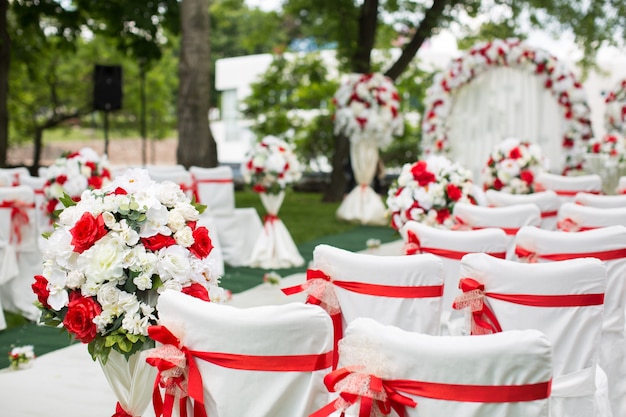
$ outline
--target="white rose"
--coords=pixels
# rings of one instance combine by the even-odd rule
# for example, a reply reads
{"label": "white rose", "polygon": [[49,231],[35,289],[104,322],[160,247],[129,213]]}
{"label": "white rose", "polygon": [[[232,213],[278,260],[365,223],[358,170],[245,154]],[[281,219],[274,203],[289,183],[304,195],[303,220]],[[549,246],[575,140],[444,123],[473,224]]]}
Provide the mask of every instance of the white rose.
{"label": "white rose", "polygon": [[121,291],[117,289],[115,284],[109,283],[105,283],[98,288],[97,296],[97,300],[102,307],[106,308],[117,305]]}
{"label": "white rose", "polygon": [[69,177],[67,181],[63,185],[64,188],[67,194],[71,196],[80,196],[84,190],[88,188],[88,184],[87,179],[83,176],[79,175],[77,176]]}
{"label": "white rose", "polygon": [[183,282],[188,279],[191,269],[188,257],[188,251],[180,246],[175,245],[162,249],[158,253],[157,270],[159,275],[163,281],[170,279]]}
{"label": "white rose", "polygon": [[119,241],[110,235],[106,235],[97,242],[89,249],[82,253],[78,260],[79,265],[89,279],[97,283],[101,283],[107,280],[112,281],[120,280],[124,278],[123,263],[124,258],[128,249],[121,245]]}
{"label": "white rose", "polygon": [[143,291],[144,290],[151,289],[152,287],[152,275],[142,274],[139,275],[133,279],[133,283],[137,286],[138,289]]}
{"label": "white rose", "polygon": [[178,210],[174,209],[169,211],[168,220],[167,224],[172,231],[175,232],[182,229],[182,228],[186,227],[186,221],[184,216],[182,212]]}
{"label": "white rose", "polygon": [[199,219],[199,214],[196,208],[187,202],[178,202],[173,208],[182,215],[186,221],[195,221]]}
{"label": "white rose", "polygon": [[157,196],[160,202],[164,205],[170,207],[174,206],[177,202],[186,200],[186,197],[179,185],[171,181],[163,181],[158,188]]}
{"label": "white rose", "polygon": [[85,281],[85,277],[83,273],[81,271],[77,270],[70,270],[67,275],[66,284],[67,287],[73,289],[79,288]]}
{"label": "white rose", "polygon": [[174,233],[174,236],[176,243],[186,248],[191,246],[194,242],[193,233],[190,227],[186,226]]}

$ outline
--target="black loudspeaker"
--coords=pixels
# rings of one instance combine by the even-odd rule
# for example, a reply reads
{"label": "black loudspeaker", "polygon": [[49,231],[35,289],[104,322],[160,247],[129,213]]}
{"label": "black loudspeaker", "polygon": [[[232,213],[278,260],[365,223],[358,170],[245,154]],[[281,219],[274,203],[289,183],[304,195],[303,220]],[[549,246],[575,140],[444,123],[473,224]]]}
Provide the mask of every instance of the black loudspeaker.
{"label": "black loudspeaker", "polygon": [[94,71],[94,96],[93,94],[94,109],[106,111],[119,110],[122,106],[122,67],[118,65],[107,66],[103,65],[96,65]]}

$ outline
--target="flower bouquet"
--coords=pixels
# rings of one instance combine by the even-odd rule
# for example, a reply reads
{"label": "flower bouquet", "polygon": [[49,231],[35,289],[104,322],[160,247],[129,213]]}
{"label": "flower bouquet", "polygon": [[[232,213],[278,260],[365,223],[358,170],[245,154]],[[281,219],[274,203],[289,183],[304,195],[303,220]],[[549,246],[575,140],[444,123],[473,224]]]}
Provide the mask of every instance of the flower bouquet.
{"label": "flower bouquet", "polygon": [[490,155],[488,160],[482,171],[484,190],[491,189],[506,192],[512,194],[529,194],[536,191],[535,177],[538,173],[547,169],[548,161],[543,156],[539,145],[531,143],[514,138],[507,138],[497,145],[495,149]]}
{"label": "flower bouquet", "polygon": [[362,224],[386,224],[385,208],[381,198],[369,186],[375,176],[379,157],[379,149],[389,144],[394,135],[401,135],[403,131],[403,119],[399,111],[400,98],[391,80],[380,73],[372,74],[350,74],[345,77],[333,99],[336,109],[334,116],[334,129],[336,134],[346,135],[350,141],[350,159],[357,186],[348,194],[337,211],[337,217],[347,221],[356,221]]}
{"label": "flower bouquet", "polygon": [[41,320],[44,324],[63,328],[74,338],[86,344],[93,359],[99,361],[119,401],[117,416],[139,416],[147,408],[156,371],[143,361],[143,352],[155,345],[148,337],[147,327],[157,323],[158,313],[155,307],[159,294],[166,289],[174,289],[208,301],[219,301],[224,297],[214,267],[208,259],[212,247],[207,228],[195,225],[203,206],[194,205],[175,182],[155,183],[143,169],[133,169],[126,172],[101,189],[84,190],[78,202],[62,199],[68,206],[60,213],[57,228],[47,237],[43,250],[43,274],[36,276],[32,287],[42,311]]}
{"label": "flower bouquet", "polygon": [[602,179],[602,184],[604,193],[609,194],[615,194],[620,177],[626,175],[626,139],[617,132],[613,132],[598,139],[594,139],[589,142],[586,149],[586,153],[584,157],[584,170],[600,175]]}
{"label": "flower bouquet", "polygon": [[15,370],[22,369],[31,365],[31,361],[35,359],[34,349],[32,345],[21,346],[12,348],[8,355],[9,360],[11,368]]}
{"label": "flower bouquet", "polygon": [[273,136],[266,136],[248,153],[241,167],[242,174],[245,181],[260,195],[261,201],[267,213],[264,220],[264,229],[258,238],[253,249],[249,265],[266,269],[283,268],[302,265],[304,261],[284,224],[277,216],[284,199],[286,187],[301,178],[301,169],[292,147],[287,143]]}
{"label": "flower bouquet", "polygon": [[387,205],[391,214],[391,226],[398,231],[409,220],[417,221],[434,227],[451,229],[455,224],[452,214],[454,206],[457,202],[476,204],[479,198],[476,194],[477,190],[471,180],[471,172],[443,156],[431,155],[427,159],[404,165],[398,178],[388,191]]}
{"label": "flower bouquet", "polygon": [[605,117],[605,124],[607,132],[612,133],[617,133],[623,136],[626,136],[626,79],[620,81],[616,87],[606,95],[605,100],[606,106]]}
{"label": "flower bouquet", "polygon": [[92,148],[84,148],[77,152],[66,152],[46,169],[46,182],[43,189],[46,202],[45,210],[51,224],[57,220],[59,211],[65,208],[60,201],[66,194],[75,201],[79,199],[83,191],[87,189],[98,189],[107,184],[112,179],[106,155],[100,157]]}

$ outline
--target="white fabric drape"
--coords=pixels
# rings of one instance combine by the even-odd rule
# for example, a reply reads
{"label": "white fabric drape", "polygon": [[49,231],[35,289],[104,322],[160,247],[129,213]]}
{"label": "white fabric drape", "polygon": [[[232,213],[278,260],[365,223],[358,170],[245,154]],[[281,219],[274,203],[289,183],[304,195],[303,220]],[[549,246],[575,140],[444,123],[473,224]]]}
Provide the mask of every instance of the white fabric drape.
{"label": "white fabric drape", "polygon": [[448,134],[451,150],[451,157],[473,172],[475,181],[480,181],[482,167],[486,163],[489,154],[499,142],[508,137],[514,137],[540,145],[544,156],[549,159],[553,171],[560,172],[563,165],[565,155],[562,146],[562,126],[564,118],[563,112],[554,96],[544,87],[542,78],[529,71],[516,68],[503,67],[496,68],[478,76],[470,83],[460,88],[457,92],[448,122],[449,129]]}
{"label": "white fabric drape", "polygon": [[304,260],[298,251],[295,244],[283,222],[278,217],[278,213],[283,202],[285,194],[283,191],[276,195],[264,193],[260,194],[261,201],[268,215],[265,220],[263,229],[259,235],[253,248],[249,266],[267,269],[296,267],[304,264]]}
{"label": "white fabric drape", "polygon": [[[153,367],[146,363],[145,358],[145,351],[139,351],[128,358],[116,351],[112,350],[109,355],[106,364],[100,363],[101,367],[110,386],[123,409],[134,417],[139,417],[143,415],[151,401],[152,397],[153,383],[157,374],[157,368]],[[112,404],[112,411],[115,411],[115,404]]]}
{"label": "white fabric drape", "polygon": [[385,216],[386,210],[381,198],[369,185],[375,177],[378,160],[378,147],[376,141],[370,141],[362,140],[355,143],[351,142],[350,147],[350,156],[352,167],[357,185],[344,199],[337,211],[337,218],[348,221],[356,221],[362,224],[379,225],[385,225],[387,221]]}

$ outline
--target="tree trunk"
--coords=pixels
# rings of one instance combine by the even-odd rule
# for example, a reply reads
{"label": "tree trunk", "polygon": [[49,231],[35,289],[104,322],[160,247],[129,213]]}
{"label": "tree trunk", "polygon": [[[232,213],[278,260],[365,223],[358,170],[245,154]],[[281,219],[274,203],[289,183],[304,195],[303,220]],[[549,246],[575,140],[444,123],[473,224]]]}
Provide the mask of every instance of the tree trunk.
{"label": "tree trunk", "polygon": [[[365,0],[360,11],[357,39],[357,46],[351,62],[351,68],[353,72],[360,73],[367,73],[371,72],[371,52],[374,46],[377,26],[379,0]],[[333,169],[330,183],[323,196],[323,201],[332,202],[341,201],[346,191],[346,167],[348,165],[350,145],[349,140],[345,135],[335,135],[335,140],[334,153],[332,159],[332,165]],[[347,175],[353,175],[351,171]]]}
{"label": "tree trunk", "polygon": [[36,176],[40,165],[43,143],[43,137],[44,127],[36,127],[34,133],[33,159],[32,167],[31,165],[30,170],[31,174]]}
{"label": "tree trunk", "polygon": [[178,138],[177,161],[186,167],[194,166],[213,167],[218,165],[216,144],[210,129],[208,117],[210,98],[210,59],[209,36],[210,31],[209,20],[209,0],[184,0],[180,3],[181,19],[181,40],[179,66],[179,83],[177,108],[178,122]]}
{"label": "tree trunk", "polygon": [[8,113],[8,96],[9,82],[8,84],[10,61],[10,40],[7,26],[8,0],[0,0],[0,166],[4,167],[7,163],[8,143],[8,126],[9,122]]}

